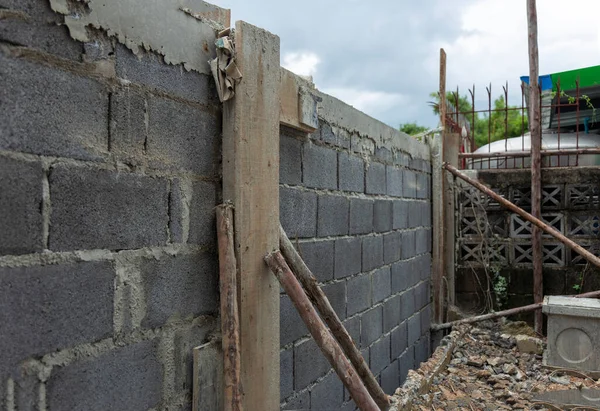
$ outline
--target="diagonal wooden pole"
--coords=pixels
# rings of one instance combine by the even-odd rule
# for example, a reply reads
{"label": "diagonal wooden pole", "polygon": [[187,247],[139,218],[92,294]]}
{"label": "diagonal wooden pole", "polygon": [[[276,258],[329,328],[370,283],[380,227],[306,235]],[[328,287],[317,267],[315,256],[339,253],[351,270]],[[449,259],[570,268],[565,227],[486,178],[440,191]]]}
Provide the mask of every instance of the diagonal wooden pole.
{"label": "diagonal wooden pole", "polygon": [[280,251],[276,251],[265,256],[266,263],[277,278],[285,291],[292,301],[315,341],[349,392],[356,405],[363,411],[380,411],[378,407],[337,342],[333,337],[317,313],[314,307],[286,262]]}
{"label": "diagonal wooden pole", "polygon": [[390,404],[387,396],[375,378],[368,366],[363,357],[332,307],[323,291],[319,287],[316,279],[304,262],[285,233],[284,229],[280,225],[280,249],[287,262],[291,267],[293,272],[299,280],[304,288],[306,293],[321,315],[327,325],[349,359],[371,395],[382,410],[388,409]]}

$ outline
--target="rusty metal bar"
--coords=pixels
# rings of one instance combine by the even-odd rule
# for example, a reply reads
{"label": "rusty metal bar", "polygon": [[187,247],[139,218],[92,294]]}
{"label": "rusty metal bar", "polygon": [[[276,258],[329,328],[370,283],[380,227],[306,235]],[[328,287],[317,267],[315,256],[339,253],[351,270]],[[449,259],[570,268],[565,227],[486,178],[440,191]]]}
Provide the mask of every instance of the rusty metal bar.
{"label": "rusty metal bar", "polygon": [[280,251],[276,251],[265,256],[265,260],[271,270],[277,278],[288,296],[289,296],[301,317],[315,341],[349,392],[356,405],[362,410],[369,411],[379,411],[379,408],[371,396],[338,343],[331,334],[317,313],[314,307],[298,281],[290,269]]}
{"label": "rusty metal bar", "polygon": [[443,167],[455,176],[468,183],[490,197],[509,210],[517,214],[537,227],[542,231],[552,236],[576,252],[592,264],[600,268],[600,258],[596,256],[544,222],[540,219],[525,211],[496,193],[489,188],[478,181],[471,178],[463,173],[455,167],[445,162]]}
{"label": "rusty metal bar", "polygon": [[[459,158],[474,158],[472,159],[507,157],[509,158],[530,157],[532,153],[525,151],[517,151],[513,152],[507,152],[485,153],[460,153]],[[539,153],[543,156],[564,155],[600,154],[600,148],[590,148],[588,149],[573,149],[551,150],[543,150]]]}
{"label": "rusty metal bar", "polygon": [[315,277],[300,256],[287,236],[280,224],[280,249],[288,264],[301,283],[307,295],[314,305],[327,325],[354,367],[372,397],[381,409],[387,409],[389,405],[388,397],[378,383],[366,362],[328,300],[325,294],[318,285]]}
{"label": "rusty metal bar", "polygon": [[[542,303],[536,303],[528,305],[514,308],[492,313],[485,314],[441,324],[434,324],[430,326],[431,330],[435,331],[450,328],[456,325],[467,324],[513,315],[538,310],[542,308]],[[572,296],[576,298],[595,298],[600,297],[600,291],[594,291],[588,293]]]}

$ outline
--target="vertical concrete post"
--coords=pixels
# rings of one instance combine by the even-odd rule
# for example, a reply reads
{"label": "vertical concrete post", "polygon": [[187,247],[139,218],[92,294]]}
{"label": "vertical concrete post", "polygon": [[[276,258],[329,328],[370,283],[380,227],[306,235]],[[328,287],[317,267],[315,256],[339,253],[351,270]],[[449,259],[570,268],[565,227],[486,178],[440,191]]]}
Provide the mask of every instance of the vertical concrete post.
{"label": "vertical concrete post", "polygon": [[243,76],[241,83],[237,85],[235,97],[224,104],[223,119],[223,200],[234,203],[235,241],[238,264],[238,293],[240,317],[241,371],[243,398],[243,408],[247,410],[279,410],[279,285],[276,278],[271,274],[263,259],[266,254],[279,248],[279,153],[280,91],[280,42],[277,36],[239,20],[236,24],[235,41],[238,66]]}

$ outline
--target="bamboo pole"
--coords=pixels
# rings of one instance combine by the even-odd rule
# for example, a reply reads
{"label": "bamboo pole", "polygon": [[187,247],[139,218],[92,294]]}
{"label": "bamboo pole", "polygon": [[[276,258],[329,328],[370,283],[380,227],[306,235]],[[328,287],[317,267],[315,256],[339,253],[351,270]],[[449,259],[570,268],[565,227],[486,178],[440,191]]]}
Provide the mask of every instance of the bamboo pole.
{"label": "bamboo pole", "polygon": [[237,274],[237,266],[234,245],[233,222],[233,207],[227,203],[216,207],[217,230],[219,257],[220,285],[220,299],[223,357],[223,411],[243,411],[241,396],[241,370],[239,322],[238,313],[236,280]]}
{"label": "bamboo pole", "polygon": [[336,339],[356,370],[371,395],[381,409],[385,410],[389,408],[389,402],[388,397],[378,383],[368,366],[363,357],[332,307],[324,293],[317,284],[317,280],[306,265],[287,236],[283,228],[280,225],[280,248],[282,253],[293,272],[299,280],[304,288],[309,298],[315,306]]}
{"label": "bamboo pole", "polygon": [[265,260],[271,270],[275,275],[283,288],[292,301],[315,341],[349,392],[356,405],[363,411],[379,411],[378,407],[337,342],[333,337],[317,313],[314,307],[289,267],[280,251],[276,251],[265,256]]}
{"label": "bamboo pole", "polygon": [[[456,325],[466,324],[484,321],[487,320],[527,312],[534,311],[542,308],[543,303],[536,303],[529,305],[506,310],[463,319],[441,324],[433,324],[430,329],[435,331],[450,328]],[[595,298],[600,297],[600,291],[595,291],[573,296],[575,298]]]}
{"label": "bamboo pole", "polygon": [[[528,34],[529,58],[529,95],[530,117],[531,149],[531,192],[532,216],[538,219],[541,218],[541,133],[540,94],[538,76],[539,65],[538,58],[538,40],[536,0],[527,0]],[[534,302],[539,303],[543,301],[543,270],[542,261],[543,257],[542,242],[542,231],[538,226],[534,226],[532,232],[533,283]],[[535,315],[534,327],[536,332],[542,335],[543,315],[538,311]]]}
{"label": "bamboo pole", "polygon": [[445,163],[443,167],[454,175],[478,189],[511,211],[519,215],[546,233],[557,239],[580,255],[595,266],[600,267],[600,258],[596,256],[567,237],[531,214],[525,211],[511,202],[505,199],[481,183],[469,177],[450,164]]}

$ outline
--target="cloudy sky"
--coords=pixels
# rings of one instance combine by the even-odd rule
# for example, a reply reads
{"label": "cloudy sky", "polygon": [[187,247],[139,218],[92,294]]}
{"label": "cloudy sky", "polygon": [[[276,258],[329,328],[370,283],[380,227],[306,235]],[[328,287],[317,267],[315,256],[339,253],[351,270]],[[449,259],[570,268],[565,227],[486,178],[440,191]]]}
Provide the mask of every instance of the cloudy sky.
{"label": "cloudy sky", "polygon": [[[508,80],[512,103],[520,102],[520,76],[528,75],[526,0],[305,0],[292,2],[288,0],[208,0],[212,3],[232,9],[232,21],[244,20],[277,34],[281,39],[281,65],[298,74],[312,75],[317,88],[341,99],[372,116],[394,127],[401,123],[414,121],[433,128],[438,122],[428,105],[429,93],[439,88],[439,50],[442,46],[448,55],[447,88],[460,88],[462,94],[475,84],[477,96],[485,100],[485,88],[491,81],[494,98],[502,92],[502,86]],[[600,64],[600,0],[537,0],[541,74]]]}

